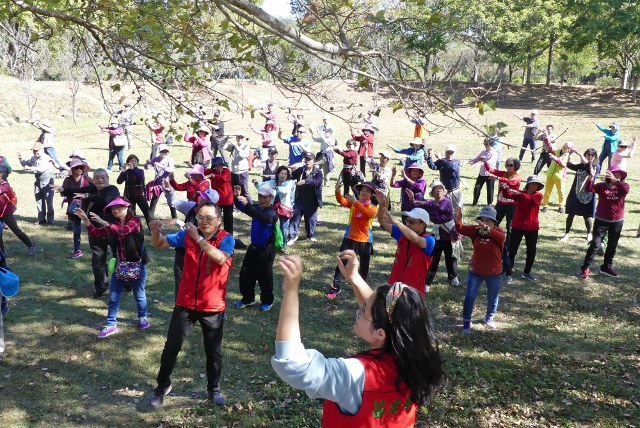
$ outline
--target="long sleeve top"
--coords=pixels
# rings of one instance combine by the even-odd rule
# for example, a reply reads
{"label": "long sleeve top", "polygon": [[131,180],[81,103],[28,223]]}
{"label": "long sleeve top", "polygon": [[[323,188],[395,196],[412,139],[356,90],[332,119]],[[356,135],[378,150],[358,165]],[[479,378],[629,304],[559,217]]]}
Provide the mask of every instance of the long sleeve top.
{"label": "long sleeve top", "polygon": [[358,158],[358,153],[356,150],[352,150],[344,151],[338,150],[336,153],[343,157],[343,166],[357,166]]}
{"label": "long sleeve top", "polygon": [[43,183],[49,182],[53,176],[53,168],[52,159],[47,155],[41,152],[39,157],[33,156],[29,159],[20,161],[22,166],[28,166],[30,171],[36,174],[36,179]]}
{"label": "long sleeve top", "polygon": [[374,156],[374,134],[362,135],[358,135],[352,134],[352,138],[361,143],[359,148],[358,153],[361,157],[365,156],[370,158]]}
{"label": "long sleeve top", "polygon": [[224,145],[224,149],[231,154],[231,158],[230,169],[232,173],[237,174],[241,174],[249,171],[249,163],[248,159],[250,154],[250,145],[242,143],[238,145],[232,143],[228,143]]}
{"label": "long sleeve top", "polygon": [[[506,176],[507,172],[506,171],[498,170],[491,166],[485,163],[485,167],[488,172],[497,176],[499,183],[504,183],[508,184],[509,188],[515,190],[519,190],[521,182],[521,176],[516,172],[508,177]],[[514,205],[516,204],[515,200],[507,190],[500,188],[498,194],[497,203],[503,204]]]}
{"label": "long sleeve top", "polygon": [[456,222],[456,229],[460,234],[471,238],[473,245],[473,252],[469,264],[469,270],[473,273],[477,275],[489,276],[500,275],[502,271],[502,253],[505,240],[505,232],[499,227],[490,228],[488,234],[484,236],[480,234],[474,225],[464,225],[460,222]]}
{"label": "long sleeve top", "polygon": [[452,160],[445,159],[439,159],[434,162],[430,155],[427,159],[427,164],[430,169],[439,171],[440,179],[446,190],[450,192],[456,189],[460,186],[460,161],[456,159]]}
{"label": "long sleeve top", "polygon": [[311,143],[301,141],[297,136],[293,135],[286,138],[282,141],[289,146],[289,165],[293,165],[298,164],[302,162],[302,158],[303,152],[311,147]]}
{"label": "long sleeve top", "polygon": [[118,135],[122,135],[124,133],[124,129],[119,126],[114,128],[112,127],[101,127],[102,132],[105,132],[109,134],[109,141],[108,141],[110,150],[115,148],[114,141],[114,137]]}
{"label": "long sleeve top", "polygon": [[561,148],[549,154],[550,158],[552,161],[546,173],[547,177],[556,177],[562,179],[564,179],[566,175],[566,165],[568,162],[570,156],[570,152],[563,153]]}
{"label": "long sleeve top", "polygon": [[120,184],[125,183],[124,196],[131,200],[139,199],[145,197],[145,178],[144,171],[138,167],[133,169],[128,169],[120,173],[117,179],[117,183]]}
{"label": "long sleeve top", "polygon": [[351,203],[338,192],[335,192],[336,199],[339,204],[350,209],[348,224],[343,237],[354,241],[372,243],[373,239],[372,223],[377,214],[378,208],[369,201],[365,203],[358,201]]}
{"label": "long sleeve top", "polygon": [[145,167],[147,169],[153,166],[155,173],[154,183],[157,185],[161,185],[163,179],[167,178],[170,174],[174,172],[174,161],[172,157],[167,156],[163,158],[162,156],[157,156],[152,159],[149,162]]}
{"label": "long sleeve top", "polygon": [[0,179],[0,219],[6,216],[11,215],[15,213],[16,207],[14,203],[10,200],[9,195],[11,188],[10,184],[6,180]]}
{"label": "long sleeve top", "polygon": [[198,192],[207,190],[211,187],[209,181],[203,179],[199,182],[193,180],[189,180],[183,183],[177,183],[172,177],[169,182],[173,188],[178,191],[187,191],[187,199],[193,201],[197,203],[201,197]]}
{"label": "long sleeve top", "polygon": [[231,173],[227,167],[223,168],[221,173],[217,173],[214,168],[205,169],[205,175],[209,177],[211,188],[217,191],[219,195],[219,200],[218,205],[225,206],[233,204],[233,191],[231,183]]}
{"label": "long sleeve top", "polygon": [[105,237],[115,235],[118,242],[117,248],[119,260],[127,260],[125,240],[126,236],[133,233],[141,233],[141,222],[139,218],[135,216],[131,216],[125,220],[125,224],[111,223],[107,226],[101,227],[97,227],[92,224],[87,226],[88,233],[96,237]]}
{"label": "long sleeve top", "polygon": [[401,211],[410,211],[414,207],[414,203],[407,197],[405,193],[405,189],[411,190],[414,194],[414,200],[424,200],[424,193],[426,186],[426,181],[421,178],[411,184],[405,179],[397,181],[392,182],[391,187],[397,188],[401,188]]}
{"label": "long sleeve top", "polygon": [[174,188],[169,191],[165,190],[164,192],[169,206],[174,208],[183,215],[187,216],[193,207],[197,206],[196,202],[184,199],[176,198],[175,192]]}
{"label": "long sleeve top", "polygon": [[280,204],[288,208],[293,208],[293,201],[295,193],[296,185],[296,180],[285,180],[278,186],[275,179],[255,184],[256,190],[265,185],[268,185],[276,190],[276,197],[280,202]]}
{"label": "long sleeve top", "polygon": [[353,415],[357,413],[362,403],[362,396],[364,391],[365,375],[364,367],[360,361],[355,358],[327,358],[315,349],[306,350],[300,341],[277,341],[275,345],[275,354],[271,360],[271,365],[279,377],[294,388],[304,390],[310,398],[321,398],[335,402],[345,413]]}
{"label": "long sleeve top", "polygon": [[422,147],[416,150],[416,149],[412,147],[403,148],[402,149],[396,148],[391,149],[396,153],[401,154],[405,154],[406,158],[405,165],[408,165],[412,163],[417,163],[422,165],[425,154],[424,150]]}
{"label": "long sleeve top", "polygon": [[532,196],[523,191],[518,194],[512,194],[513,199],[516,201],[516,210],[512,222],[512,229],[516,229],[526,231],[534,231],[539,230],[539,208],[544,195],[540,192],[535,192]]}
{"label": "long sleeve top", "polygon": [[88,210],[87,214],[94,213],[103,219],[112,220],[111,215],[104,212],[104,209],[108,203],[120,195],[118,188],[113,185],[109,185],[99,191],[93,182],[87,186],[76,188],[64,188],[60,195],[72,198],[75,193],[87,193],[88,195],[84,204]]}
{"label": "long sleeve top", "polygon": [[602,149],[604,150],[607,143],[610,145],[610,150],[612,153],[616,151],[620,139],[620,135],[619,131],[613,131],[609,128],[606,128],[602,126],[598,125],[599,130],[604,133],[604,141]]}
{"label": "long sleeve top", "polygon": [[480,161],[482,162],[479,173],[480,176],[487,176],[488,174],[485,164],[489,164],[494,169],[497,163],[498,152],[491,150],[492,151],[483,150],[473,159],[469,161],[470,164],[474,164]]}
{"label": "long sleeve top", "polygon": [[318,207],[322,207],[322,195],[323,175],[322,170],[314,166],[314,167],[311,171],[307,171],[305,167],[300,167],[292,172],[292,178],[297,182],[304,180],[305,184],[296,187],[295,202],[298,202],[302,204],[317,205]]}
{"label": "long sleeve top", "polygon": [[264,209],[260,208],[259,204],[244,204],[237,199],[233,202],[238,209],[252,218],[251,231],[251,244],[257,247],[263,247],[273,243],[273,227],[278,220],[278,213],[270,206]]}
{"label": "long sleeve top", "polygon": [[598,195],[598,200],[596,208],[595,217],[600,220],[610,222],[624,221],[624,209],[626,197],[630,190],[630,185],[625,182],[620,182],[612,184],[606,182],[594,184],[592,180],[588,178],[585,183],[585,191],[593,192]]}
{"label": "long sleeve top", "polygon": [[192,158],[196,153],[201,152],[202,154],[203,162],[207,162],[211,160],[210,146],[210,142],[208,136],[202,137],[202,138],[197,135],[192,135],[187,131],[184,135],[184,141],[188,142],[192,144]]}
{"label": "long sleeve top", "polygon": [[42,142],[44,148],[51,147],[55,147],[54,138],[56,131],[54,127],[43,123],[39,121],[32,124],[37,128],[41,130],[41,134],[38,140]]}
{"label": "long sleeve top", "polygon": [[315,136],[312,138],[314,142],[316,142],[320,143],[320,150],[323,151],[331,150],[335,147],[337,143],[336,139],[332,136],[331,136],[327,138],[324,134],[320,134],[322,135]]}

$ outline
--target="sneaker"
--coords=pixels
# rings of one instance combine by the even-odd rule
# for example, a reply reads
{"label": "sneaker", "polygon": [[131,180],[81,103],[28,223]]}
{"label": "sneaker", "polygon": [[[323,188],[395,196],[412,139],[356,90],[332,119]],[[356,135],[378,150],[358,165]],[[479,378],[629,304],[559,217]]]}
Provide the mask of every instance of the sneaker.
{"label": "sneaker", "polygon": [[294,244],[298,239],[297,235],[296,237],[292,238],[288,241],[287,242],[287,246],[290,246]]}
{"label": "sneaker", "polygon": [[521,276],[522,279],[525,279],[531,281],[538,281],[538,278],[534,275],[531,273],[523,273]]}
{"label": "sneaker", "polygon": [[259,308],[261,312],[262,311],[268,311],[272,308],[272,304],[261,304]]}
{"label": "sneaker", "polygon": [[592,234],[590,233],[588,233],[586,238],[588,243],[592,241]]}
{"label": "sneaker", "polygon": [[152,407],[156,408],[160,408],[163,404],[164,396],[165,396],[170,393],[172,389],[172,388],[171,384],[165,388],[159,390],[157,387],[154,391],[154,394],[150,400],[150,403]]}
{"label": "sneaker", "polygon": [[309,238],[311,242],[318,242],[316,238],[314,237],[310,237],[312,238]]}
{"label": "sneaker", "polygon": [[143,317],[139,318],[139,328],[140,330],[144,330],[150,327],[150,324],[147,317]]}
{"label": "sneaker", "polygon": [[341,293],[341,289],[333,287],[331,287],[326,295],[327,298],[333,300],[331,299],[335,299],[337,296],[337,295]]}
{"label": "sneaker", "polygon": [[564,214],[565,212],[565,208],[563,207],[559,207],[558,211],[560,214]]}
{"label": "sneaker", "polygon": [[589,277],[590,270],[589,268],[585,268],[583,269],[582,269],[580,274],[579,277],[582,280],[587,280]]}
{"label": "sneaker", "polygon": [[494,320],[494,318],[492,315],[491,317],[485,316],[484,321],[485,325],[491,329],[495,329],[496,328],[496,324]]}
{"label": "sneaker", "polygon": [[241,301],[237,301],[233,304],[235,308],[240,309],[256,305],[256,301],[254,301],[250,303],[244,303]]}
{"label": "sneaker", "polygon": [[548,210],[548,208],[547,207],[543,207],[541,211],[542,213],[546,213]]}
{"label": "sneaker", "polygon": [[105,293],[106,292],[99,292],[97,291],[93,293],[93,297],[96,299],[99,299],[103,297]]}
{"label": "sneaker", "polygon": [[458,287],[460,284],[459,279],[456,277],[452,279],[450,283],[452,287]]}
{"label": "sneaker", "polygon": [[28,256],[35,256],[36,254],[36,248],[34,243],[33,245],[29,247],[28,252]]}
{"label": "sneaker", "polygon": [[612,277],[617,277],[620,275],[610,266],[601,265],[599,272],[602,274]]}
{"label": "sneaker", "polygon": [[510,275],[506,275],[503,279],[503,284],[507,285],[512,283],[512,276]]}
{"label": "sneaker", "polygon": [[560,239],[561,242],[567,242],[569,241],[569,237],[570,237],[569,233],[566,234],[561,238]]}
{"label": "sneaker", "polygon": [[464,321],[463,323],[463,327],[462,332],[467,335],[470,335],[471,333],[472,322],[470,321]]}
{"label": "sneaker", "polygon": [[84,255],[84,252],[81,250],[77,250],[71,253],[71,259],[75,259],[80,257]]}
{"label": "sneaker", "polygon": [[97,336],[99,338],[105,338],[114,334],[118,333],[118,329],[116,325],[111,325],[113,326],[105,326],[100,332]]}
{"label": "sneaker", "polygon": [[222,395],[220,391],[208,391],[208,400],[216,405],[217,405],[221,406],[225,404],[225,399],[223,395]]}

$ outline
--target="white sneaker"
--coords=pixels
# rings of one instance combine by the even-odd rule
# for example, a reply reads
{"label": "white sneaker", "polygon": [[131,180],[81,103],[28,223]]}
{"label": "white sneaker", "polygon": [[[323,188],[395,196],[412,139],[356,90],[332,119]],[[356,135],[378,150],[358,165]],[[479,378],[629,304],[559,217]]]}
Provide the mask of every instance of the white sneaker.
{"label": "white sneaker", "polygon": [[292,238],[288,241],[287,242],[287,246],[290,246],[294,244],[298,239],[297,235],[296,237]]}
{"label": "white sneaker", "polygon": [[450,285],[454,287],[458,287],[460,284],[459,280],[456,276],[453,280],[452,278]]}
{"label": "white sneaker", "polygon": [[312,242],[317,242],[317,239],[315,237],[311,237],[310,240]]}
{"label": "white sneaker", "polygon": [[570,235],[568,233],[564,235],[560,240],[562,242],[568,242],[569,238]]}
{"label": "white sneaker", "polygon": [[589,233],[587,235],[587,242],[591,242],[592,240],[592,235],[593,234]]}
{"label": "white sneaker", "polygon": [[512,276],[505,276],[503,279],[503,284],[505,284],[507,285],[512,283]]}

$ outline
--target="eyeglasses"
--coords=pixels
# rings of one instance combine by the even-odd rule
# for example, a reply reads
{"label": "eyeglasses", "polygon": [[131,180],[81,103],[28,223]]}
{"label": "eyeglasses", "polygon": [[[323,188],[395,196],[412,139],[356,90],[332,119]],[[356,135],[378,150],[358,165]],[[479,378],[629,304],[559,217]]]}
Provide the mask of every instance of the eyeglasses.
{"label": "eyeglasses", "polygon": [[504,165],[506,165],[506,167],[514,167],[514,164],[512,163],[508,163]]}
{"label": "eyeglasses", "polygon": [[363,303],[356,311],[356,320],[362,318],[367,321],[373,323],[373,321],[365,317],[365,304]]}
{"label": "eyeglasses", "polygon": [[216,217],[210,216],[196,216],[196,220],[199,222],[210,222],[214,220],[214,219],[218,219],[221,217],[217,216]]}

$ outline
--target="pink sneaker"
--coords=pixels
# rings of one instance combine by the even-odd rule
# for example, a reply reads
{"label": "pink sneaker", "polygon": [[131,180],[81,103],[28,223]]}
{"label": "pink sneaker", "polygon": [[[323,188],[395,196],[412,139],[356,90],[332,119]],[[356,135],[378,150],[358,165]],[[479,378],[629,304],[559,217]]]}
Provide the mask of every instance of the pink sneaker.
{"label": "pink sneaker", "polygon": [[99,338],[105,338],[114,334],[118,333],[118,329],[116,325],[111,325],[113,326],[105,326],[100,332],[97,336]]}
{"label": "pink sneaker", "polygon": [[589,268],[585,268],[583,269],[582,269],[580,274],[579,277],[582,280],[586,280],[589,278],[590,270]]}
{"label": "pink sneaker", "polygon": [[78,251],[74,251],[71,255],[71,259],[75,259],[80,257],[84,255],[84,252],[81,250],[76,250]]}

